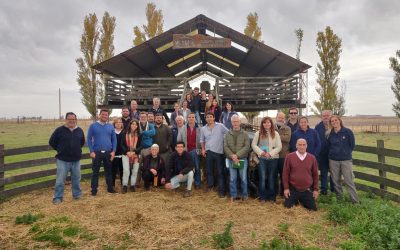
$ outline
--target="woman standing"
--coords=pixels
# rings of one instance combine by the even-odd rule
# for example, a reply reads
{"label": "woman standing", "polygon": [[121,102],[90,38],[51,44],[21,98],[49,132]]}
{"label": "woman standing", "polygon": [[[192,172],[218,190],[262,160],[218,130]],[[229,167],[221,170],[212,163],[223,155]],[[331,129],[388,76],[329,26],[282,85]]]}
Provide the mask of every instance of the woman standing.
{"label": "woman standing", "polygon": [[353,180],[354,176],[352,168],[352,152],[355,146],[355,140],[353,132],[349,129],[343,126],[343,123],[340,117],[333,115],[330,119],[330,123],[333,128],[328,138],[328,145],[329,151],[328,155],[329,161],[329,166],[337,197],[341,199],[343,196],[343,192],[341,180],[341,175],[343,176],[344,182],[347,187],[352,203],[358,203],[359,199],[357,194],[355,185]]}
{"label": "woman standing", "polygon": [[237,116],[237,114],[234,110],[233,106],[231,102],[228,102],[226,103],[220,118],[220,122],[224,124],[228,129],[232,129],[231,117],[236,114]]}
{"label": "woman standing", "polygon": [[270,201],[273,203],[276,201],[276,186],[275,184],[277,180],[279,151],[280,153],[282,146],[279,134],[275,131],[272,119],[269,117],[264,117],[261,121],[260,130],[255,133],[252,143],[252,148],[254,152],[259,156],[260,161],[258,169],[259,181],[259,196],[261,202]]}
{"label": "woman standing", "polygon": [[137,174],[139,169],[139,159],[141,148],[141,138],[139,132],[139,122],[135,119],[129,123],[123,143],[125,144],[126,152],[125,152],[127,157],[123,158],[123,178],[122,182],[123,186],[123,193],[126,193],[129,180],[129,176],[131,167],[132,165],[131,182],[130,191],[135,192],[135,186],[137,178]]}
{"label": "woman standing", "polygon": [[215,98],[212,103],[212,105],[210,109],[211,112],[214,113],[215,121],[218,122],[220,121],[221,111],[221,109],[219,105],[218,106],[218,102]]}
{"label": "woman standing", "polygon": [[117,146],[114,159],[112,162],[112,182],[115,190],[115,186],[116,176],[118,172],[119,174],[122,185],[123,167],[122,158],[124,154],[125,149],[123,144],[122,143],[125,134],[123,131],[123,124],[122,119],[116,117],[113,121],[113,125],[115,130],[117,141]]}
{"label": "woman standing", "polygon": [[192,110],[188,108],[188,101],[186,100],[184,101],[183,101],[182,105],[182,109],[180,110],[184,118],[185,125],[186,123],[187,125],[188,120],[187,119],[188,115],[192,112]]}
{"label": "woman standing", "polygon": [[182,117],[182,113],[179,109],[179,105],[176,101],[176,103],[174,103],[174,110],[171,114],[171,120],[170,118],[171,122],[170,120],[171,126],[172,128],[176,128],[177,127],[176,122],[175,120],[177,116],[181,115]]}

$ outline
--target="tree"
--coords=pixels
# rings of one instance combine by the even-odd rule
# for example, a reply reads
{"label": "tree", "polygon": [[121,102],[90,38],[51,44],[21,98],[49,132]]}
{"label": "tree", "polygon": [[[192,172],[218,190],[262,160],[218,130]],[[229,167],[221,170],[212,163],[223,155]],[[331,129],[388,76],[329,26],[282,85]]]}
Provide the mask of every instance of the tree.
{"label": "tree", "polygon": [[[258,41],[260,41],[262,36],[262,32],[260,26],[258,26],[258,14],[256,12],[248,14],[247,19],[247,24],[244,30],[244,34]],[[260,112],[243,112],[241,113],[245,116],[249,123],[253,124],[253,122],[254,118],[258,116]]]}
{"label": "tree", "polygon": [[97,107],[97,103],[102,103],[104,99],[103,81],[97,76],[95,71],[92,66],[113,56],[114,52],[113,39],[114,38],[113,34],[115,27],[115,17],[111,17],[106,11],[102,21],[102,27],[98,28],[98,20],[95,13],[87,15],[84,20],[84,31],[81,37],[80,45],[83,56],[75,60],[78,66],[77,74],[78,74],[77,82],[80,87],[80,92],[82,96],[81,100],[84,105],[92,117],[92,119],[96,119]]}
{"label": "tree", "polygon": [[[340,55],[342,51],[341,45],[342,41],[333,31],[328,25],[324,32],[318,32],[316,41],[317,51],[320,58],[321,62],[317,64],[316,72],[317,78],[317,83],[319,86],[315,89],[319,95],[319,100],[314,102],[315,109],[311,110],[318,115],[324,110],[332,110],[332,113],[341,116],[345,114],[344,97],[344,93],[338,91],[338,77],[341,68],[339,64]],[[345,88],[341,89],[345,91]]]}
{"label": "tree", "polygon": [[391,86],[391,88],[394,93],[396,99],[396,103],[392,104],[392,109],[395,113],[398,118],[400,118],[400,50],[397,50],[396,55],[396,57],[391,57],[389,58],[390,64],[390,68],[394,71],[395,75],[394,76],[393,83]]}
{"label": "tree", "polygon": [[142,25],[143,32],[138,26],[134,26],[133,30],[135,37],[133,41],[134,46],[136,46],[142,43],[151,38],[161,34],[162,32],[163,34],[163,15],[161,10],[156,10],[156,5],[153,3],[148,3],[146,7],[146,11],[147,25]]}

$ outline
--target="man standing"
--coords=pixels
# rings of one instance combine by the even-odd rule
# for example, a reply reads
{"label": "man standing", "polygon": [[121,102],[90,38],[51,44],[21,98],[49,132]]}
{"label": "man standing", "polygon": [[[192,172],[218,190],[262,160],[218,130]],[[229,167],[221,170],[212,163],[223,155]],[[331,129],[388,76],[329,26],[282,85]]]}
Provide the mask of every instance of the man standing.
{"label": "man standing", "polygon": [[153,139],[154,136],[156,131],[155,132],[154,124],[148,122],[147,117],[147,112],[142,111],[140,114],[140,127],[139,127],[141,139],[141,144],[142,148],[141,153],[141,161],[146,156],[150,154],[150,148],[152,145],[154,140]]}
{"label": "man standing", "polygon": [[306,152],[307,146],[307,141],[304,139],[298,139],[296,144],[297,151],[288,154],[286,158],[283,173],[284,191],[285,201],[284,203],[285,207],[290,208],[297,203],[300,202],[305,208],[316,211],[317,209],[315,201],[318,197],[318,167],[316,159],[313,155]]}
{"label": "man standing", "polygon": [[[323,110],[321,113],[321,118],[322,118],[321,122],[316,125],[315,129],[319,136],[321,143],[321,149],[319,155],[317,155],[318,164],[320,172],[320,178],[321,184],[320,189],[322,195],[327,195],[328,189],[328,181],[329,163],[329,159],[328,155],[329,151],[327,139],[329,136],[332,129],[329,122],[332,114],[330,110]],[[330,185],[330,190],[334,193],[334,186],[331,178]]]}
{"label": "man standing", "polygon": [[122,106],[122,113],[121,111],[122,116],[121,118],[123,125],[123,130],[126,131],[130,121],[131,121],[130,114],[129,116],[129,111],[128,107],[124,106],[123,108]]}
{"label": "man standing", "polygon": [[241,183],[241,194],[244,201],[248,199],[247,182],[247,172],[248,162],[247,158],[250,147],[250,141],[249,137],[246,132],[242,131],[240,127],[240,120],[239,116],[235,114],[231,118],[232,130],[225,134],[224,141],[224,151],[227,158],[226,160],[230,175],[230,190],[231,200],[233,201],[237,200],[238,196],[237,191],[237,173],[239,172]]}
{"label": "man standing", "polygon": [[113,186],[112,179],[112,166],[111,162],[114,158],[117,144],[116,134],[112,125],[108,123],[109,117],[109,111],[105,109],[101,109],[99,116],[99,120],[96,122],[91,124],[88,130],[87,141],[90,152],[90,156],[92,159],[92,172],[93,170],[91,181],[91,193],[93,197],[97,195],[98,182],[99,170],[102,161],[104,165],[105,176],[107,185],[107,191],[110,193],[116,193]]}
{"label": "man standing", "polygon": [[289,110],[289,118],[286,124],[289,128],[290,127],[292,135],[299,127],[298,118],[298,112],[297,108],[293,107],[292,106]]}
{"label": "man standing", "polygon": [[84,132],[81,128],[77,126],[77,120],[76,115],[72,112],[68,112],[65,117],[66,119],[64,125],[59,127],[54,131],[49,140],[49,144],[53,149],[57,151],[56,160],[57,170],[56,175],[55,194],[54,192],[53,204],[58,204],[63,201],[64,185],[68,172],[71,171],[72,191],[73,199],[78,199],[83,195],[80,186],[80,181],[81,177],[80,170],[80,161],[82,153],[82,148],[85,142]]}
{"label": "man standing", "polygon": [[152,124],[154,125],[155,121],[155,117],[153,113],[152,112],[148,112],[147,115],[147,121]]}
{"label": "man standing", "polygon": [[168,116],[166,112],[163,108],[160,107],[160,99],[158,97],[154,97],[153,100],[153,105],[149,110],[149,112],[152,112],[155,116],[157,113],[161,113],[165,119],[168,125],[170,125],[170,121]]}
{"label": "man standing", "polygon": [[193,181],[193,162],[191,157],[189,153],[185,151],[185,145],[182,141],[178,141],[176,145],[176,151],[172,153],[166,171],[166,175],[165,180],[166,182],[165,187],[168,189],[175,189],[179,187],[181,183],[186,182],[187,186],[186,190],[183,195],[184,198],[191,196],[191,189]]}
{"label": "man standing", "polygon": [[199,88],[197,87],[195,87],[193,91],[192,105],[193,109],[194,110],[190,110],[195,113],[196,120],[197,124],[201,125],[200,111],[201,105],[201,98],[199,94]]}
{"label": "man standing", "polygon": [[296,143],[299,138],[304,138],[307,142],[307,151],[315,156],[319,154],[321,148],[321,144],[319,136],[316,130],[309,127],[308,122],[308,118],[303,116],[299,120],[299,128],[291,135],[290,148],[291,152],[297,151],[296,150]]}
{"label": "man standing", "polygon": [[223,124],[215,122],[215,117],[213,113],[209,111],[206,116],[207,125],[201,128],[201,133],[200,140],[202,151],[202,155],[206,158],[207,184],[209,192],[213,188],[214,184],[214,179],[213,172],[216,167],[218,174],[218,189],[220,198],[225,198],[225,174],[223,161],[224,157],[223,153],[224,147],[224,135],[229,131]]}
{"label": "man standing", "polygon": [[154,138],[154,143],[158,145],[159,147],[159,153],[166,164],[167,162],[168,164],[171,151],[172,137],[172,133],[171,129],[167,125],[163,124],[163,117],[162,113],[157,113],[155,116],[155,130],[156,132]]}
{"label": "man standing", "polygon": [[138,105],[136,100],[132,100],[130,104],[130,118],[133,119],[139,120],[140,118],[140,113],[137,109]]}
{"label": "man standing", "polygon": [[279,190],[279,194],[283,197],[283,182],[282,175],[285,158],[286,156],[289,152],[289,145],[291,137],[291,129],[286,125],[285,124],[285,114],[282,112],[278,112],[276,118],[275,129],[278,133],[280,137],[282,146],[282,148],[279,154],[278,164],[279,182],[280,182],[277,191]]}

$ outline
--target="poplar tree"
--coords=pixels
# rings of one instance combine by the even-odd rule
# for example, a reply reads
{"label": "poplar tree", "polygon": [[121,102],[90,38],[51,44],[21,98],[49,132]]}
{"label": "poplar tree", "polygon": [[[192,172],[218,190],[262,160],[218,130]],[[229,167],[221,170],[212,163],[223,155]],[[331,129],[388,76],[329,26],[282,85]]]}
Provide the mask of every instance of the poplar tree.
{"label": "poplar tree", "polygon": [[162,10],[156,10],[156,5],[153,3],[148,3],[146,7],[146,13],[147,25],[142,25],[142,31],[139,26],[135,26],[133,29],[134,35],[135,37],[133,41],[134,46],[136,46],[144,42],[149,39],[159,35],[164,32],[163,31],[163,26],[164,22],[163,17]]}
{"label": "poplar tree", "polygon": [[[247,17],[247,24],[244,30],[244,34],[260,42],[262,35],[261,27],[258,24],[258,15],[255,11],[254,13],[249,13]],[[241,112],[252,125],[254,118],[258,116],[260,112]]]}
{"label": "poplar tree", "polygon": [[393,79],[393,83],[391,86],[391,88],[395,96],[396,100],[394,104],[392,104],[392,109],[398,118],[400,118],[400,50],[397,50],[396,55],[395,57],[390,57],[389,59],[390,63],[390,67],[394,72],[395,74]]}
{"label": "poplar tree", "polygon": [[100,29],[98,26],[98,20],[95,13],[85,16],[84,21],[84,29],[80,43],[80,49],[83,56],[75,60],[78,66],[77,77],[78,86],[80,86],[81,100],[85,107],[92,117],[92,119],[96,119],[97,107],[97,103],[103,103],[104,97],[103,83],[101,78],[96,75],[96,71],[91,67],[109,58],[114,55],[113,34],[115,27],[115,17],[111,17],[106,11],[102,20],[102,25]]}
{"label": "poplar tree", "polygon": [[339,73],[341,68],[339,64],[340,55],[342,51],[342,41],[333,31],[328,25],[324,32],[318,32],[316,42],[317,50],[320,60],[315,71],[317,76],[317,85],[316,90],[320,99],[314,102],[315,109],[311,109],[316,115],[320,115],[322,110],[332,110],[332,113],[341,116],[345,114],[345,108],[344,87],[342,92],[338,88]]}

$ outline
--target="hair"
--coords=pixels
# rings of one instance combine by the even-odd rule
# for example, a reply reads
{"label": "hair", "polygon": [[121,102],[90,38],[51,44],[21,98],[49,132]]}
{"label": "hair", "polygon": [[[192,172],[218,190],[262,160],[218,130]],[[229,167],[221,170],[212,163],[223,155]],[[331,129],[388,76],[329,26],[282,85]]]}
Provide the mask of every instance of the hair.
{"label": "hair", "polygon": [[[126,128],[127,134],[131,134],[132,132],[135,133],[139,134],[140,125],[138,120],[134,119],[130,121],[128,127]],[[134,123],[136,123],[137,127],[138,128],[134,131],[132,131],[131,126]]]}
{"label": "hair", "polygon": [[175,119],[176,122],[178,119],[182,119],[184,122],[184,117],[182,115],[178,115]]}
{"label": "hair", "polygon": [[343,122],[340,116],[336,115],[333,115],[330,117],[329,124],[332,126],[331,122],[332,118],[337,118],[339,120],[341,128],[342,127],[344,127]]}
{"label": "hair", "polygon": [[185,99],[186,100],[187,100],[189,95],[191,101],[192,98],[192,95],[189,93],[190,94],[186,94]]}
{"label": "hair", "polygon": [[157,100],[160,101],[160,98],[159,97],[155,97],[154,96],[153,101]]}
{"label": "hair", "polygon": [[217,100],[218,99],[213,99],[212,104],[213,106],[214,102],[214,101],[218,104],[215,106],[219,106],[219,104]]}
{"label": "hair", "polygon": [[147,112],[146,111],[142,111],[141,110],[140,115],[145,114],[147,117]]}
{"label": "hair", "polygon": [[290,107],[289,109],[289,113],[291,110],[296,110],[298,113],[298,109],[295,107]]}
{"label": "hair", "polygon": [[271,124],[270,132],[271,138],[275,139],[275,131],[274,124],[272,118],[268,117],[263,117],[260,124],[260,129],[259,134],[260,138],[266,138],[268,137],[268,133],[266,129],[264,128],[263,123],[268,120]]}
{"label": "hair", "polygon": [[137,101],[133,99],[134,100],[131,100],[130,104],[132,104],[132,102],[136,102],[137,105]]}
{"label": "hair", "polygon": [[65,116],[65,118],[66,120],[68,116],[72,115],[76,118],[74,119],[77,119],[77,117],[75,113],[71,112],[67,112]]}
{"label": "hair", "polygon": [[182,141],[178,141],[176,142],[176,146],[179,145],[183,145],[183,147],[185,147],[185,143]]}
{"label": "hair", "polygon": [[173,105],[174,109],[176,104],[177,106],[178,104],[178,109],[179,107],[179,103],[177,102],[176,101]]}
{"label": "hair", "polygon": [[155,117],[159,116],[163,116],[164,115],[160,112],[159,112],[154,115]]}
{"label": "hair", "polygon": [[119,121],[121,121],[122,125],[122,129],[123,129],[123,125],[122,120],[121,118],[114,118],[112,123],[115,129],[115,124]]}
{"label": "hair", "polygon": [[194,90],[199,90],[199,87],[195,87]]}
{"label": "hair", "polygon": [[215,114],[213,112],[209,111],[205,114],[205,117],[209,115],[213,116],[215,119]]}
{"label": "hair", "polygon": [[239,119],[240,122],[240,117],[236,114],[234,114],[233,116],[232,114],[231,121],[233,121],[233,119]]}
{"label": "hair", "polygon": [[103,112],[105,112],[109,114],[109,110],[107,109],[101,109],[99,113],[100,114]]}
{"label": "hair", "polygon": [[123,106],[121,109],[121,110],[128,109],[129,111],[129,107],[127,106]]}
{"label": "hair", "polygon": [[299,123],[300,121],[300,120],[305,119],[307,122],[308,124],[309,121],[307,117],[303,116],[299,118]]}
{"label": "hair", "polygon": [[155,148],[159,149],[159,145],[157,144],[152,144],[150,148]]}
{"label": "hair", "polygon": [[226,112],[229,110],[226,108],[227,104],[230,104],[231,106],[231,112],[234,111],[234,107],[232,103],[232,102],[229,101],[225,103],[223,111]]}

